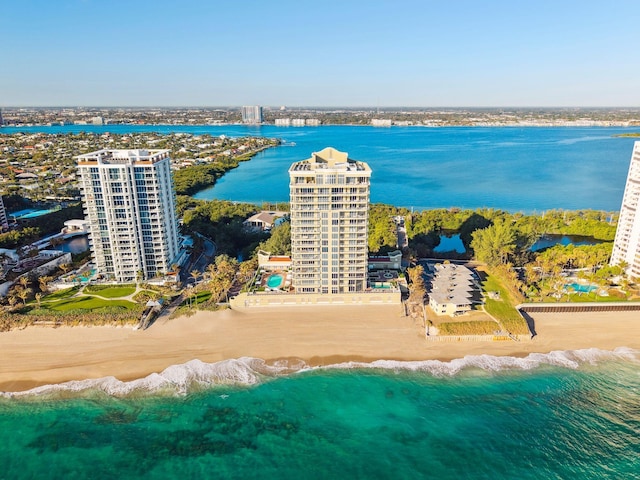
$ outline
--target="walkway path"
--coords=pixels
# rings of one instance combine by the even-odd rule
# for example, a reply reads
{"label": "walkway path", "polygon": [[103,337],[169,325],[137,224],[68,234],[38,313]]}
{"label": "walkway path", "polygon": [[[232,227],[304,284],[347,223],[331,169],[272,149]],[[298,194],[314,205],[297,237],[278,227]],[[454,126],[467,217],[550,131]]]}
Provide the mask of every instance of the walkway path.
{"label": "walkway path", "polygon": [[58,298],[49,300],[45,297],[40,303],[54,303],[58,302],[62,300],[67,300],[71,298],[86,297],[95,297],[106,301],[117,300],[124,300],[129,301],[133,303],[137,303],[133,298],[140,292],[146,290],[146,289],[137,284],[134,292],[130,294],[125,296],[115,297],[107,297],[103,296],[98,293],[85,293],[84,291],[87,285],[82,285],[80,289],[74,294],[68,297]]}

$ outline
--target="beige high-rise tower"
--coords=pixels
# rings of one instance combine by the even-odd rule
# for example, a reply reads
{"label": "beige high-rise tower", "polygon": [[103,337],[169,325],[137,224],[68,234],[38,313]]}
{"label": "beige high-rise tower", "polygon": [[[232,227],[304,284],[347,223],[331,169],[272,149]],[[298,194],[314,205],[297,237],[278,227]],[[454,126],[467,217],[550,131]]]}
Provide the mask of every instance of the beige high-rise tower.
{"label": "beige high-rise tower", "polygon": [[368,218],[371,168],[365,163],[348,158],[348,154],[329,147],[312,154],[311,158],[292,164],[289,170],[290,184],[291,231],[293,284],[297,293],[339,294],[365,291],[367,284],[368,262]]}
{"label": "beige high-rise tower", "polygon": [[635,142],[624,192],[611,260],[611,264],[616,265],[626,261],[627,266],[626,271],[630,277],[640,278],[640,214],[638,210],[640,206],[640,142]]}

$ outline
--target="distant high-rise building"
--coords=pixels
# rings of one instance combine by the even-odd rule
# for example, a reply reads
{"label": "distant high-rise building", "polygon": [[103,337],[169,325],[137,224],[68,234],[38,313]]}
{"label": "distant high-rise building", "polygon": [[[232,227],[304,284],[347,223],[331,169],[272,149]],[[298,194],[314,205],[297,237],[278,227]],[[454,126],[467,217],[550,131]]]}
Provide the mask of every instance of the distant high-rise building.
{"label": "distant high-rise building", "polygon": [[626,272],[630,277],[640,278],[640,213],[638,209],[640,205],[640,142],[635,142],[624,192],[611,259],[611,265],[617,265],[626,261]]}
{"label": "distant high-rise building", "polygon": [[0,198],[0,231],[2,231],[7,230],[9,226],[7,217],[6,212],[3,201],[1,195]]}
{"label": "distant high-rise building", "polygon": [[2,114],[2,110],[0,108],[0,127],[4,125],[4,122]]}
{"label": "distant high-rise building", "polygon": [[98,271],[107,277],[120,282],[131,282],[140,279],[149,279],[168,272],[179,254],[178,229],[175,211],[175,197],[170,166],[169,150],[104,150],[77,156],[81,190],[85,211],[85,215],[90,225],[90,245]]}
{"label": "distant high-rise building", "polygon": [[335,294],[364,291],[367,286],[368,264],[368,220],[371,168],[365,163],[348,158],[348,154],[329,147],[311,155],[309,159],[293,163],[289,169],[290,185],[291,252],[293,284],[297,293],[312,293]]}
{"label": "distant high-rise building", "polygon": [[259,124],[263,122],[262,106],[242,106],[242,119],[243,123],[252,124]]}

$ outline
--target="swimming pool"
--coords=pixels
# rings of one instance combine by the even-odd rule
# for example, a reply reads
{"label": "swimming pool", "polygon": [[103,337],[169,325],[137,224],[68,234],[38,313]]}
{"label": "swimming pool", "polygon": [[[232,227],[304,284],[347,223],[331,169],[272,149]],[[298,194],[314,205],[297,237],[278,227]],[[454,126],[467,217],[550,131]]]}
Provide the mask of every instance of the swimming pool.
{"label": "swimming pool", "polygon": [[581,293],[589,293],[597,289],[599,287],[592,285],[585,285],[579,284],[574,282],[574,283],[569,284],[565,284],[565,288],[571,288],[575,291]]}
{"label": "swimming pool", "polygon": [[76,277],[83,283],[87,282],[95,275],[96,271],[95,269],[91,269],[88,271],[86,271]]}
{"label": "swimming pool", "polygon": [[266,282],[267,287],[272,288],[279,288],[281,285],[283,280],[283,276],[279,274],[274,274],[270,275]]}
{"label": "swimming pool", "polygon": [[45,209],[41,210],[31,209],[22,210],[8,215],[9,217],[13,217],[16,219],[26,219],[33,218],[48,214],[59,209],[55,208],[53,209]]}

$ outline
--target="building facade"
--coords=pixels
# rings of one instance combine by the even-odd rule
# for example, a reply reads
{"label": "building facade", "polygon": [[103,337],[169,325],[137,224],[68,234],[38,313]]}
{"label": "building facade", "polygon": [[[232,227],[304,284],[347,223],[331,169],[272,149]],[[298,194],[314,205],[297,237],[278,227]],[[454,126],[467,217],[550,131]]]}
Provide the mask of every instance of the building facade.
{"label": "building facade", "polygon": [[80,187],[89,228],[90,247],[99,273],[118,282],[131,282],[140,279],[149,279],[166,274],[179,254],[178,228],[175,211],[175,196],[170,165],[169,150],[102,150],[78,156],[78,168],[80,179]]}
{"label": "building facade", "polygon": [[261,106],[243,106],[241,111],[242,115],[242,119],[243,123],[252,124],[259,124],[263,122],[263,114]]}
{"label": "building facade", "polygon": [[348,154],[329,147],[311,155],[309,159],[293,163],[289,170],[290,186],[291,250],[293,281],[296,293],[338,294],[365,291],[367,287],[368,261],[368,219],[371,170],[367,164],[348,158]]}
{"label": "building facade", "polygon": [[9,226],[7,217],[6,212],[3,201],[1,195],[0,198],[0,231],[3,231],[8,230]]}
{"label": "building facade", "polygon": [[640,278],[640,213],[638,209],[640,205],[640,142],[635,142],[622,202],[611,259],[611,265],[617,265],[625,261],[627,265],[626,273],[631,277]]}

